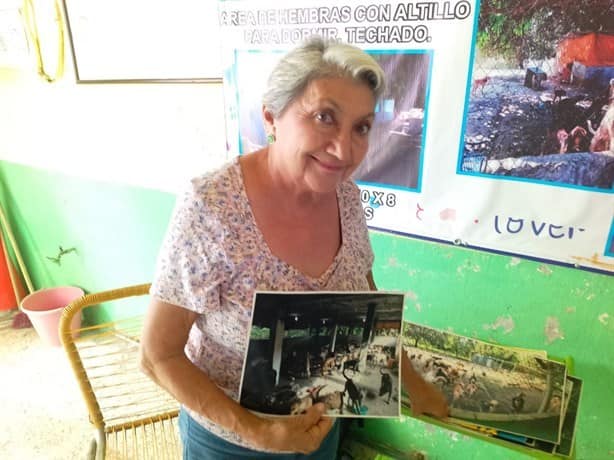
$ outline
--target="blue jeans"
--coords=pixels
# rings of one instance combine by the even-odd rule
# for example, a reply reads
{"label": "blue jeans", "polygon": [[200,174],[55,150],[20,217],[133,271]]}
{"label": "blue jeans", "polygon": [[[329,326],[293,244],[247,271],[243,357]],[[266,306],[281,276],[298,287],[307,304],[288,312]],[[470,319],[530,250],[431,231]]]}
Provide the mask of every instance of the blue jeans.
{"label": "blue jeans", "polygon": [[333,460],[337,458],[340,430],[340,423],[336,421],[318,450],[310,455],[296,454],[271,454],[250,449],[234,444],[219,437],[208,431],[197,422],[182,408],[179,417],[179,424],[180,434],[183,444],[183,460],[226,460],[245,459],[308,460]]}

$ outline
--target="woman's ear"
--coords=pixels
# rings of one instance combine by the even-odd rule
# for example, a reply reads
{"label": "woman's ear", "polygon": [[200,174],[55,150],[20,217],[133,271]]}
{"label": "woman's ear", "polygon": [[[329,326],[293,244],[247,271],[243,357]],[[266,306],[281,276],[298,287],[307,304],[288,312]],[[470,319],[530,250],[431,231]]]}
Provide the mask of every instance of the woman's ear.
{"label": "woman's ear", "polygon": [[265,127],[267,131],[267,133],[273,133],[274,131],[274,124],[275,120],[273,115],[272,112],[263,105],[262,108],[262,113]]}
{"label": "woman's ear", "polygon": [[263,105],[262,110],[265,130],[267,137],[267,143],[270,144],[274,143],[276,139],[275,128],[275,119],[271,111],[269,110]]}

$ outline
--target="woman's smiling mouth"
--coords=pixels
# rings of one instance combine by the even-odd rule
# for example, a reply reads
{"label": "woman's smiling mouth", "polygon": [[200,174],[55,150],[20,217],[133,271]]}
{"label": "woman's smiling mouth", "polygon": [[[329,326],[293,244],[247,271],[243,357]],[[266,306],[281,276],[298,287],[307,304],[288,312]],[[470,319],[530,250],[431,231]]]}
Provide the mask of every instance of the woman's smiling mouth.
{"label": "woman's smiling mouth", "polygon": [[312,156],[312,160],[313,158],[317,164],[323,169],[330,172],[339,172],[346,168],[343,164],[334,163],[326,161],[325,161],[314,156]]}

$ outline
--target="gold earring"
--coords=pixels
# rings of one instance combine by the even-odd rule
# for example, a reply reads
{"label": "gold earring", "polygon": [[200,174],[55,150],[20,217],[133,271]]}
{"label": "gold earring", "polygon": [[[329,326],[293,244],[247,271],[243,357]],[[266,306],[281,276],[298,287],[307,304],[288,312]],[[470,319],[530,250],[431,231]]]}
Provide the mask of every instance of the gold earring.
{"label": "gold earring", "polygon": [[272,144],[274,143],[276,139],[275,135],[271,133],[267,135],[267,140],[268,144]]}

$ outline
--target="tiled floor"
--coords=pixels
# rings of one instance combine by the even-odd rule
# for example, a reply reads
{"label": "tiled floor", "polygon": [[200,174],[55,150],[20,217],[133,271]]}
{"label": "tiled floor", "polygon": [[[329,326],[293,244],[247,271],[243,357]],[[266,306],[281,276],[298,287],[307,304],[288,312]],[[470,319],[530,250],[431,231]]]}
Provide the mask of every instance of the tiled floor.
{"label": "tiled floor", "polygon": [[0,458],[8,460],[58,460],[85,459],[92,433],[88,420],[85,405],[80,396],[77,384],[61,347],[49,347],[42,343],[34,329],[12,329],[11,324],[11,315],[0,311]]}

